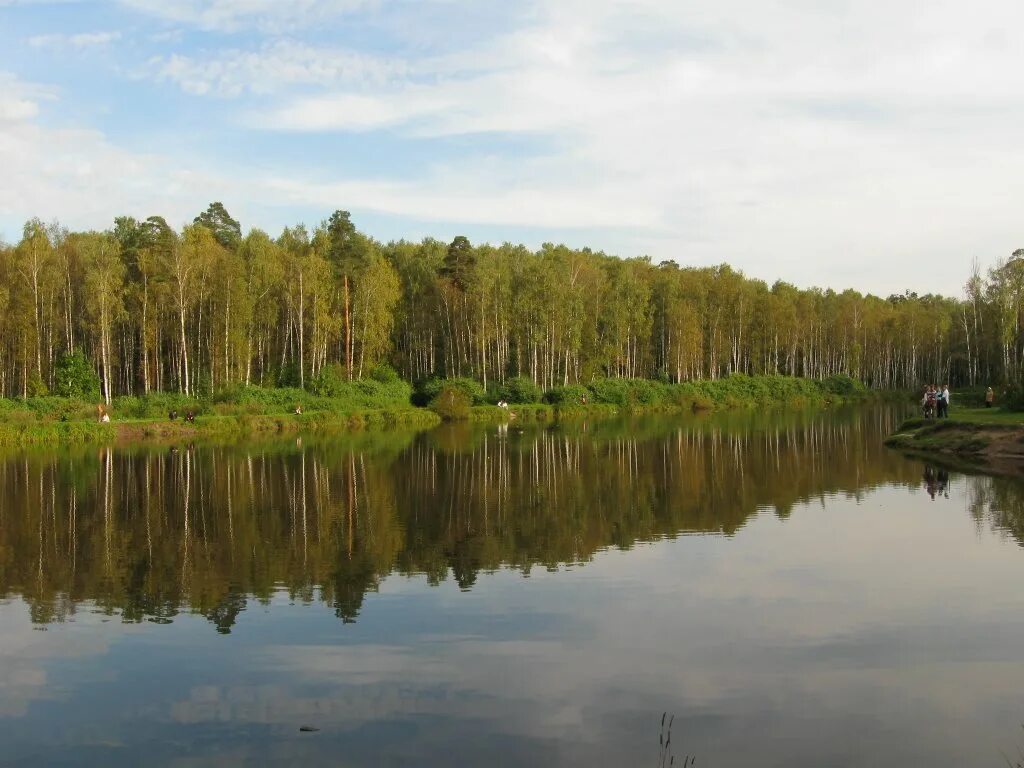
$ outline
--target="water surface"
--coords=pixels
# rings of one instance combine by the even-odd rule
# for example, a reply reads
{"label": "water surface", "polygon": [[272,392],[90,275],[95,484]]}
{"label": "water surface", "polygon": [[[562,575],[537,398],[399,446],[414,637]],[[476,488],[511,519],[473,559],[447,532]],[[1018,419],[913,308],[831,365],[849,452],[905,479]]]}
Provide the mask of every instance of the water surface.
{"label": "water surface", "polygon": [[783,413],[583,423],[551,428],[445,428],[421,435],[376,433],[336,440],[236,446],[191,445],[10,455],[0,465],[0,762],[64,765],[314,765],[657,766],[662,712],[671,713],[676,764],[693,754],[703,766],[1000,766],[1024,744],[1024,551],[1024,486],[1017,480],[952,474],[882,448],[900,413],[869,409],[812,414]]}

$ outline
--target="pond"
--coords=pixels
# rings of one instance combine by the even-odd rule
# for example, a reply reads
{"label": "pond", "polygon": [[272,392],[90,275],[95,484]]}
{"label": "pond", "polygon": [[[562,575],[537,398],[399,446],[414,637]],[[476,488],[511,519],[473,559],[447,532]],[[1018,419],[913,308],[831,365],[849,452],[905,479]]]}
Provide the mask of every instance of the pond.
{"label": "pond", "polygon": [[786,412],[592,421],[549,427],[446,427],[427,433],[368,433],[340,438],[240,445],[192,444],[11,454],[0,463],[0,763],[62,765],[659,766],[668,731],[676,766],[695,755],[698,766],[1004,766],[1024,749],[1024,483],[1015,479],[965,475],[904,457],[881,446],[903,414],[896,409],[868,408],[811,413]]}

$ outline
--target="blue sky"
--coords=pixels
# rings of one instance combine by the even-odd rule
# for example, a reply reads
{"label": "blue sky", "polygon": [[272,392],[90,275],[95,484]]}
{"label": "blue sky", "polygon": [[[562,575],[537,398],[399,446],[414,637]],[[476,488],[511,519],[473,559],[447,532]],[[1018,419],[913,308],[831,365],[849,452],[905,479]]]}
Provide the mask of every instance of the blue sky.
{"label": "blue sky", "polygon": [[114,216],[162,214],[179,225],[220,199],[244,225],[275,231],[292,222],[317,223],[338,207],[351,210],[360,228],[379,239],[468,236],[475,241],[554,241],[687,264],[729,263],[757,277],[888,293],[906,288],[958,293],[974,257],[986,265],[1024,245],[1024,146],[1019,131],[1024,122],[1024,56],[1012,33],[1024,22],[1024,8],[1009,0],[891,4],[874,0],[791,0],[787,2],[637,0],[0,0],[0,238],[15,240],[26,217],[58,218],[76,229],[108,227]]}

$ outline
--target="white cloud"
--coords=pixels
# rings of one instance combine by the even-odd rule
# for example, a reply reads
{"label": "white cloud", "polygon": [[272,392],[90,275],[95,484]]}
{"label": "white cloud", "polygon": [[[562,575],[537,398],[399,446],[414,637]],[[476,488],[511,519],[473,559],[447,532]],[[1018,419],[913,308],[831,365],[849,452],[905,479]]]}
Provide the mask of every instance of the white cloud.
{"label": "white cloud", "polygon": [[[506,169],[496,168],[494,177],[481,174],[478,165],[474,174],[461,167],[440,168],[430,177],[415,181],[376,181],[363,179],[337,182],[320,182],[303,179],[272,177],[261,180],[261,186],[280,201],[325,210],[337,207],[338,201],[353,200],[362,209],[427,221],[461,224],[601,230],[610,226],[641,228],[659,226],[660,209],[644,200],[623,201],[613,183],[601,183],[582,189],[571,182],[551,181],[539,187],[527,178],[501,177]],[[615,211],[614,222],[607,218],[609,209]]]}
{"label": "white cloud", "polygon": [[175,22],[192,25],[202,29],[231,32],[249,28],[255,28],[275,32],[288,28],[306,27],[336,16],[353,12],[374,4],[376,0],[171,0],[121,0],[122,4],[137,10]]}
{"label": "white cloud", "polygon": [[[289,99],[258,123],[275,129],[300,132],[398,130],[420,138],[488,134],[536,137],[560,148],[553,158],[506,157],[504,172],[517,178],[518,215],[494,220],[557,227],[558,211],[565,211],[564,227],[622,221],[620,210],[642,211],[645,228],[627,241],[660,257],[731,262],[765,279],[781,276],[797,281],[873,283],[878,290],[897,290],[905,285],[954,291],[971,256],[1013,250],[1019,216],[1014,201],[1024,194],[1024,152],[1016,127],[1024,122],[1024,97],[1017,74],[1024,66],[1024,55],[1004,31],[1024,19],[1024,8],[1007,2],[983,3],[981,8],[950,2],[931,3],[928,10],[885,3],[679,3],[656,0],[555,0],[537,4],[528,24],[472,49],[415,63],[408,77],[373,88],[344,87]],[[510,192],[471,172],[476,160],[449,166],[448,174],[473,177],[468,185],[443,187],[474,190],[467,211],[508,210]],[[580,199],[600,206],[581,216],[575,205]],[[934,268],[919,270],[921,254],[929,254]],[[616,193],[592,196],[595,185]]]}
{"label": "white cloud", "polygon": [[22,98],[13,98],[5,95],[0,97],[0,124],[21,122],[35,117],[38,113],[38,107],[37,103],[31,100]]}
{"label": "white cloud", "polygon": [[[252,46],[206,53],[190,49],[150,60],[144,76],[170,83],[190,94],[240,99],[231,127],[210,122],[210,131],[280,131],[292,158],[305,139],[288,134],[334,133],[342,157],[349,132],[372,133],[383,158],[375,179],[326,177],[321,154],[290,161],[288,178],[208,165],[206,170],[227,200],[234,189],[244,205],[261,194],[318,211],[344,198],[354,207],[423,221],[550,229],[548,237],[700,264],[727,261],[757,276],[892,291],[915,285],[919,290],[957,291],[971,256],[989,260],[1020,246],[1018,201],[1024,194],[1024,150],[1017,126],[1024,124],[1024,92],[1018,84],[1024,53],[1009,32],[1024,21],[1024,7],[1006,0],[985,0],[973,5],[937,0],[924,8],[875,1],[675,2],[668,0],[528,0],[516,6],[516,20],[477,35],[451,35],[450,21],[471,6],[439,1],[417,19],[432,28],[410,37],[405,6],[394,5],[383,15],[371,0],[185,0],[121,0],[134,8],[189,27],[223,31],[285,29],[290,34],[246,35]],[[319,33],[306,40],[297,29],[348,13],[377,36],[336,49]],[[2,89],[0,120],[38,127],[39,99]],[[136,181],[160,188],[172,163],[145,161]],[[399,151],[416,146],[415,172],[387,161],[389,142]],[[80,155],[119,151],[94,133],[92,143],[66,150]],[[445,149],[434,163],[421,162],[432,140]],[[387,35],[408,42],[398,54]]]}
{"label": "white cloud", "polygon": [[81,2],[83,0],[0,0],[0,7],[30,6],[45,5],[56,5],[71,4]]}
{"label": "white cloud", "polygon": [[179,207],[181,200],[175,185],[180,186],[174,165],[162,158],[130,152],[114,145],[100,132],[86,128],[67,126],[52,127],[45,122],[41,102],[59,105],[52,91],[0,73],[0,157],[0,163],[7,181],[0,186],[0,220],[13,230],[20,221],[35,215],[47,218],[58,217],[73,226],[102,227],[109,225],[115,216],[125,212],[147,215],[152,211],[170,209],[168,215],[183,214],[192,208]]}
{"label": "white cloud", "polygon": [[34,36],[29,39],[29,43],[32,47],[61,49],[70,48],[78,50],[89,48],[105,47],[121,38],[121,33],[117,31],[94,32],[70,34],[47,34]]}
{"label": "white cloud", "polygon": [[251,51],[229,50],[208,58],[176,54],[152,59],[149,64],[149,75],[159,80],[171,81],[188,93],[199,95],[212,94],[234,98],[247,93],[266,94],[301,85],[334,86],[349,84],[361,86],[380,86],[406,73],[406,66],[400,61],[387,60],[350,51],[315,47],[288,40],[277,40]]}
{"label": "white cloud", "polygon": [[0,141],[3,140],[3,130],[12,130],[12,125],[34,119],[39,113],[39,101],[53,99],[53,93],[48,89],[21,83],[13,75],[0,71]]}

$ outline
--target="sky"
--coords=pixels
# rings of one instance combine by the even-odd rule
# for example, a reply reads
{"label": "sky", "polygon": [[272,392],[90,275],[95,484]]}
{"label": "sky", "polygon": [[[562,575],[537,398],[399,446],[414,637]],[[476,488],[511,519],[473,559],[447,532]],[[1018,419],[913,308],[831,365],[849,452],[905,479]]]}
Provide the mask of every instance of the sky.
{"label": "sky", "polygon": [[339,208],[350,210],[359,229],[380,240],[467,237],[476,242],[553,242],[698,266],[727,263],[756,278],[889,294],[910,290],[958,295],[975,258],[985,267],[1024,245],[1024,51],[1016,32],[1024,26],[1024,4],[1010,0],[881,2],[876,0],[35,0],[0,0],[0,239],[15,242],[27,218],[57,219],[71,228],[107,228],[117,215],[161,215],[180,226],[217,199],[244,225],[273,232],[300,221],[314,226]]}

